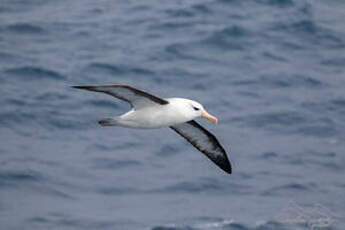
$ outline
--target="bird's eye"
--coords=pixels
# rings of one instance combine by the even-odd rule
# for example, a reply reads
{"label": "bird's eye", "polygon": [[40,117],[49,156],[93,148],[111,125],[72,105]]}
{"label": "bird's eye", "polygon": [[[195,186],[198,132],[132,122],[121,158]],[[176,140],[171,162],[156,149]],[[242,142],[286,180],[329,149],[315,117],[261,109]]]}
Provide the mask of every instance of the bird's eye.
{"label": "bird's eye", "polygon": [[193,108],[195,111],[199,111],[200,109],[196,107],[193,106]]}

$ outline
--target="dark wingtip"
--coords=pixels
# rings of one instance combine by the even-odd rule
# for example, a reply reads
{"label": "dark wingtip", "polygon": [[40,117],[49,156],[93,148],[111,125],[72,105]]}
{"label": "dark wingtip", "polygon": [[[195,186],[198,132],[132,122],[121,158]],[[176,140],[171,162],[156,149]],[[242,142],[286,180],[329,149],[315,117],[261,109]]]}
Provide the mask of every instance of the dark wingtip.
{"label": "dark wingtip", "polygon": [[221,169],[222,169],[229,174],[233,173],[232,172],[232,168],[229,160],[227,158],[223,163],[222,165],[219,165]]}
{"label": "dark wingtip", "polygon": [[70,86],[73,88],[82,89],[86,89],[90,87],[86,86]]}
{"label": "dark wingtip", "polygon": [[94,91],[93,88],[95,87],[91,86],[70,86],[73,88],[79,89],[90,90]]}

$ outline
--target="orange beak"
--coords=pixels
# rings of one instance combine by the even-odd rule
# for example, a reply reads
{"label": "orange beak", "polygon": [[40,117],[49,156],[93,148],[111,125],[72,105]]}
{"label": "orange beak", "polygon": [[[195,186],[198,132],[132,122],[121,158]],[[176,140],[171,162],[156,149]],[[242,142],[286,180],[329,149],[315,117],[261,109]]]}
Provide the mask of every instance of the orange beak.
{"label": "orange beak", "polygon": [[203,111],[201,117],[205,118],[211,121],[216,124],[218,123],[218,119],[215,117],[211,115],[205,111]]}

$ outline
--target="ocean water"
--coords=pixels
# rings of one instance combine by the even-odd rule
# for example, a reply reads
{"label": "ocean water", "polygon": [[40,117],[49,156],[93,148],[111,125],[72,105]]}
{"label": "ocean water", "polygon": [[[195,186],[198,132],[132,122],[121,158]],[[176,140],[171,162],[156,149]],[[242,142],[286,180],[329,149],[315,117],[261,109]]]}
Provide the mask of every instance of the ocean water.
{"label": "ocean water", "polygon": [[[345,0],[172,0],[166,1],[98,0],[53,1],[35,0],[0,0],[0,141],[0,230],[33,229],[81,229],[214,230],[260,230],[345,229]],[[215,134],[226,150],[234,166],[232,175],[226,174],[170,129],[139,130],[116,127],[100,127],[96,122],[103,118],[120,114],[129,109],[128,104],[103,94],[70,89],[70,85],[127,84],[150,92],[161,97],[184,97],[199,101],[211,113],[219,118],[218,126],[198,118],[203,126]]]}

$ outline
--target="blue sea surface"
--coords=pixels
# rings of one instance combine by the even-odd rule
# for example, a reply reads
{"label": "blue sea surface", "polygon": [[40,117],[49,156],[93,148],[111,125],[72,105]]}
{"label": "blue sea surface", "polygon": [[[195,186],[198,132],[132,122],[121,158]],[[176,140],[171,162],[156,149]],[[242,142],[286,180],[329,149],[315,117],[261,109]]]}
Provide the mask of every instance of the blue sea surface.
{"label": "blue sea surface", "polygon": [[[322,229],[345,230],[345,0],[172,0],[166,1],[98,0],[53,1],[37,0],[0,0],[0,86],[0,230],[33,229],[77,229],[216,230],[293,230]],[[233,175],[226,174],[186,141],[170,129],[138,130],[119,127],[100,127],[97,122],[106,117],[122,114],[130,108],[128,104],[104,94],[72,89],[71,85],[95,85],[99,84],[128,84],[161,97],[182,97],[196,100],[219,119],[218,126],[202,119],[196,120],[214,134],[226,150],[233,165]]]}

